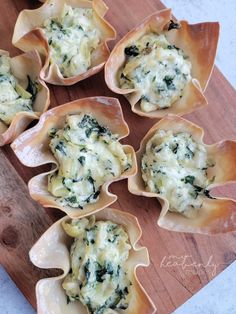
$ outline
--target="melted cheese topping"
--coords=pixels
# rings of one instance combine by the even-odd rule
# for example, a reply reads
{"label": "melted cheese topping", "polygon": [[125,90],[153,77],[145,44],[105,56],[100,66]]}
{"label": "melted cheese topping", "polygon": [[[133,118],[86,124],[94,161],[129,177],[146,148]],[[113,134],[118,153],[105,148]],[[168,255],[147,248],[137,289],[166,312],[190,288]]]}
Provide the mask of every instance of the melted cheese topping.
{"label": "melted cheese topping", "polygon": [[95,222],[95,217],[91,216],[89,219],[85,218],[74,220],[70,223],[64,223],[63,227],[66,232],[75,239],[71,247],[70,255],[71,265],[71,271],[65,279],[62,285],[65,290],[68,297],[68,301],[80,300],[88,309],[89,313],[97,313],[95,314],[110,313],[109,309],[127,309],[130,297],[129,288],[131,283],[128,277],[126,262],[129,256],[129,251],[131,247],[129,243],[128,235],[122,227],[110,221],[99,221]]}
{"label": "melted cheese topping", "polygon": [[147,112],[170,107],[175,101],[182,97],[186,84],[191,80],[191,64],[182,50],[169,43],[164,34],[159,35],[151,33],[140,38],[135,44],[125,48],[126,60],[125,64],[119,76],[120,87],[124,89],[138,89],[141,93],[141,99],[140,106],[142,111]]}
{"label": "melted cheese topping", "polygon": [[69,77],[78,75],[87,71],[91,64],[91,53],[96,49],[99,44],[100,38],[100,33],[95,24],[93,17],[93,10],[88,8],[74,8],[65,4],[61,16],[46,19],[43,24],[42,28],[48,41],[50,51],[51,63],[56,63],[64,77]]}
{"label": "melted cheese topping", "polygon": [[209,167],[213,167],[214,163],[208,158],[205,146],[194,141],[190,134],[186,133],[180,133],[174,134],[170,131],[159,130],[148,142],[146,146],[146,151],[143,156],[141,165],[142,171],[142,177],[146,185],[146,190],[152,192],[157,193],[166,198],[169,203],[169,210],[181,213],[187,216],[191,217],[202,205],[204,197],[210,197],[207,186],[214,181],[214,176],[210,181],[208,178]]}
{"label": "melted cheese topping", "polygon": [[10,59],[7,55],[1,55],[0,58],[0,120],[6,124],[6,125],[10,125],[13,119],[18,112],[24,112],[28,111],[33,112],[32,105],[34,100],[37,93],[37,84],[32,82],[28,76],[28,82],[29,80],[28,86],[26,90],[21,86],[18,83],[17,79],[13,76],[11,72]]}
{"label": "melted cheese topping", "polygon": [[59,164],[59,172],[49,175],[48,190],[55,196],[60,198],[62,204],[83,209],[84,205],[95,202],[99,199],[100,187],[106,182],[115,179],[131,167],[131,156],[125,154],[122,146],[119,142],[117,136],[112,134],[106,127],[99,125],[97,121],[90,115],[85,114],[67,116],[64,128],[60,130],[52,130],[51,135],[52,139],[50,143],[50,147]]}

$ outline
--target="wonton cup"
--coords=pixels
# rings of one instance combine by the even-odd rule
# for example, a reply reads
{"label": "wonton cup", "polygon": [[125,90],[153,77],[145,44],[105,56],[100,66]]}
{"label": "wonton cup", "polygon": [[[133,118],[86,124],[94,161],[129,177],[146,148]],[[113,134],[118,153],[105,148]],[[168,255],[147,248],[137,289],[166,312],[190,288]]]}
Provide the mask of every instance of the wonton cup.
{"label": "wonton cup", "polygon": [[[27,111],[23,112],[23,111],[17,113],[8,127],[4,122],[0,121],[0,147],[11,142],[27,128],[31,121],[35,119],[39,119],[40,115],[47,110],[50,102],[50,97],[49,90],[46,85],[43,81],[38,78],[39,74],[42,67],[40,57],[36,51],[32,51],[30,52],[13,57],[10,60],[12,74],[16,77],[19,83],[22,87],[26,88],[28,84],[28,76],[33,80],[37,80],[39,84],[39,90],[36,97],[35,101],[32,105],[34,112]],[[0,55],[5,55],[9,56],[8,52],[0,49]]]}
{"label": "wonton cup", "polygon": [[[12,41],[13,45],[24,51],[28,51],[33,49],[37,49],[43,60],[44,64],[40,74],[40,77],[46,82],[57,85],[72,85],[93,75],[101,71],[110,54],[107,44],[108,41],[115,39],[116,33],[113,27],[103,18],[108,9],[102,0],[95,0],[91,1],[81,0],[47,0],[40,8],[33,10],[23,10],[19,15],[15,27]],[[42,29],[40,28],[45,19],[59,15],[63,8],[64,4],[74,7],[89,8],[93,8],[95,21],[102,35],[102,39],[97,48],[91,53],[91,67],[84,73],[74,76],[66,78],[61,74],[58,66],[54,63],[50,63],[50,49],[46,38],[43,33]]]}
{"label": "wonton cup", "polygon": [[129,134],[129,130],[128,126],[124,120],[123,115],[119,101],[115,98],[101,97],[89,97],[91,98],[80,99],[52,109],[43,114],[36,126],[25,132],[14,141],[11,146],[20,161],[25,165],[31,167],[35,167],[46,164],[52,163],[53,166],[51,171],[38,175],[32,178],[29,183],[29,191],[32,198],[40,203],[45,207],[49,207],[58,208],[73,218],[78,217],[86,216],[94,212],[101,210],[116,201],[117,196],[109,192],[108,188],[111,183],[128,177],[135,174],[137,170],[137,166],[134,149],[128,145],[123,145],[125,153],[131,154],[132,163],[132,167],[128,170],[124,172],[118,177],[103,184],[100,189],[99,201],[86,205],[83,210],[62,205],[59,200],[48,191],[48,174],[54,173],[58,168],[58,163],[50,149],[49,145],[50,139],[48,133],[51,128],[62,128],[65,122],[66,116],[72,114],[84,113],[91,114],[99,123],[108,127],[113,134],[118,134],[119,140],[125,137]]}
{"label": "wonton cup", "polygon": [[[30,258],[33,264],[38,267],[47,269],[52,268],[63,269],[63,274],[57,277],[44,279],[40,280],[36,285],[37,313],[78,314],[84,314],[88,313],[86,307],[79,301],[67,303],[65,290],[62,287],[62,283],[70,269],[69,252],[73,239],[67,235],[62,226],[62,222],[70,220],[68,215],[52,225],[40,238],[33,247],[30,252]],[[111,208],[107,208],[95,214],[96,220],[109,220],[123,226],[128,234],[131,246],[127,263],[129,275],[132,282],[131,291],[131,298],[128,309],[121,312],[127,314],[138,314],[136,313],[149,314],[156,312],[155,306],[141,285],[136,275],[136,268],[139,266],[149,266],[149,258],[147,248],[139,246],[138,241],[142,235],[142,231],[136,217],[128,213]]]}
{"label": "wonton cup", "polygon": [[204,145],[206,152],[210,154],[211,158],[215,163],[215,166],[210,170],[209,177],[215,176],[214,183],[209,185],[209,189],[236,181],[236,141],[225,140],[211,145],[207,145],[203,143],[204,132],[202,128],[184,119],[174,115],[168,115],[157,123],[150,129],[141,142],[140,147],[136,154],[138,166],[138,171],[136,175],[128,180],[128,188],[131,193],[138,195],[149,197],[156,197],[160,203],[162,208],[157,224],[161,227],[170,230],[182,232],[189,232],[207,234],[225,233],[231,231],[236,230],[236,201],[228,198],[204,198],[203,204],[202,208],[197,210],[195,218],[188,218],[179,213],[169,211],[169,204],[167,199],[163,196],[159,194],[146,191],[144,182],[142,178],[141,167],[141,163],[142,157],[146,150],[146,144],[154,135],[157,130],[173,131],[173,133],[184,132],[190,133],[196,142]]}
{"label": "wonton cup", "polygon": [[119,70],[124,66],[126,58],[124,51],[125,47],[132,45],[140,38],[148,32],[153,32],[158,34],[167,29],[170,22],[173,18],[171,14],[171,9],[166,9],[157,12],[147,18],[139,25],[134,28],[117,43],[110,56],[105,66],[105,80],[107,85],[113,92],[124,95],[130,103],[132,111],[139,115],[154,118],[161,118],[167,114],[183,115],[191,112],[203,106],[207,105],[207,101],[203,94],[206,88],[213,68],[216,52],[219,34],[219,24],[215,22],[202,23],[190,25],[186,20],[177,23],[181,25],[179,29],[172,29],[166,33],[167,40],[173,45],[182,49],[188,57],[192,65],[192,70],[191,72],[192,78],[185,87],[182,97],[171,105],[171,107],[164,109],[160,109],[150,112],[141,111],[140,104],[141,92],[135,89],[122,89],[119,84],[118,77]]}

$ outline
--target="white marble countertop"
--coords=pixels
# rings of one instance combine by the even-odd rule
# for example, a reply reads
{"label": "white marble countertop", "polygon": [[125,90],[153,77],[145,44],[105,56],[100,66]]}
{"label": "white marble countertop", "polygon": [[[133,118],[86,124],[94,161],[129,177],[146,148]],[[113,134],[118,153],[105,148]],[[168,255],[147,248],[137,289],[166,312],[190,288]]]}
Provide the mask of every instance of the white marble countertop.
{"label": "white marble countertop", "polygon": [[236,275],[235,277],[236,269],[236,262],[234,262],[225,270],[221,273],[214,279],[208,283],[205,287],[198,292],[191,298],[179,308],[171,314],[236,314],[236,301],[235,297],[236,293]]}
{"label": "white marble countertop", "polygon": [[[185,0],[163,0],[163,3],[168,7],[172,8],[175,16],[179,19],[186,19],[192,23],[207,21],[219,21],[221,26],[220,39],[216,60],[216,64],[225,76],[234,87],[236,86],[236,25],[235,21],[236,11],[236,0],[197,0],[193,1]],[[221,274],[175,312],[175,314],[236,314],[236,302],[235,298],[236,294],[236,262]],[[0,314],[31,314],[35,312],[9,277],[3,268],[0,266]]]}

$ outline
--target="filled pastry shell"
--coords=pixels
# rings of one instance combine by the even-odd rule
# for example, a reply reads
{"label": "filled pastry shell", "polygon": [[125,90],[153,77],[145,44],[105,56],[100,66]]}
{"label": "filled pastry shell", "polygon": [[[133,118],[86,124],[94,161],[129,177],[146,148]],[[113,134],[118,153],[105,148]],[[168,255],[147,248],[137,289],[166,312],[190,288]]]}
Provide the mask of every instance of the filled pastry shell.
{"label": "filled pastry shell", "polygon": [[[122,145],[118,142],[129,134],[129,130],[128,126],[124,120],[122,111],[118,100],[113,98],[101,97],[92,97],[74,101],[50,110],[42,115],[37,125],[33,128],[27,131],[15,140],[11,147],[14,151],[21,162],[25,165],[31,167],[35,167],[46,164],[53,164],[51,171],[38,175],[30,180],[29,185],[29,189],[31,197],[39,202],[46,207],[53,207],[58,208],[66,213],[71,217],[81,217],[100,210],[106,207],[116,201],[117,196],[109,192],[108,187],[114,181],[123,179],[135,174],[137,169],[135,153],[132,147],[128,145]],[[75,208],[61,203],[59,198],[57,198],[48,191],[48,175],[57,173],[59,165],[52,152],[49,147],[50,139],[50,130],[55,129],[59,129],[65,125],[66,117],[73,115],[80,114],[90,114],[102,125],[108,128],[112,133],[117,135],[117,142],[122,148],[125,154],[129,156],[131,162],[130,167],[119,175],[108,180],[100,186],[100,193],[98,201],[85,205],[83,209]]]}
{"label": "filled pastry shell", "polygon": [[[32,51],[27,53],[26,53],[13,57],[9,59],[10,69],[11,74],[16,80],[23,92],[26,93],[27,86],[29,85],[29,81],[37,81],[37,92],[34,99],[32,103],[32,111],[19,111],[13,116],[9,125],[5,123],[0,118],[0,147],[11,142],[20,134],[25,130],[32,120],[39,119],[40,115],[47,110],[50,100],[49,90],[44,82],[38,77],[42,67],[40,57],[36,51]],[[0,50],[0,56],[5,56],[9,58],[9,54],[8,51]],[[7,105],[6,110],[7,112]]]}
{"label": "filled pastry shell", "polygon": [[[175,231],[208,234],[225,233],[236,229],[236,201],[232,199],[226,198],[211,197],[208,193],[212,188],[236,181],[236,141],[225,140],[211,145],[207,145],[203,143],[204,132],[202,128],[180,117],[172,115],[168,115],[157,123],[150,129],[141,142],[140,147],[136,154],[137,158],[138,168],[137,174],[128,180],[128,187],[130,192],[134,194],[149,197],[156,197],[161,205],[161,212],[157,224],[163,228]],[[207,192],[203,200],[202,206],[194,211],[193,215],[188,217],[182,213],[170,211],[170,203],[164,196],[159,193],[148,192],[143,181],[141,166],[143,157],[146,151],[147,144],[159,130],[168,132],[170,129],[173,134],[188,133],[195,142],[203,145],[207,155],[211,157],[212,163],[208,176],[214,179],[207,188]],[[191,182],[191,176],[188,176]],[[167,160],[170,157],[166,156]]]}
{"label": "filled pastry shell", "polygon": [[[107,43],[110,40],[114,39],[116,37],[116,33],[112,26],[103,18],[108,9],[102,0],[95,0],[91,1],[83,0],[47,0],[40,8],[33,10],[23,10],[19,15],[15,27],[12,41],[14,45],[24,51],[28,51],[32,49],[37,49],[41,56],[43,61],[43,67],[40,73],[41,78],[46,82],[57,85],[71,85],[76,83],[95,74],[101,70],[107,60],[110,53]],[[42,27],[46,19],[57,18],[63,14],[64,4],[73,8],[92,9],[92,15],[95,27],[99,32],[99,41],[91,52],[90,65],[86,67],[83,71],[69,75],[64,75],[59,67],[50,56],[51,54],[50,41],[47,39]],[[79,60],[75,61],[78,65]],[[73,42],[77,42],[76,38]],[[61,45],[62,48],[63,43]]]}
{"label": "filled pastry shell", "polygon": [[[66,216],[52,225],[41,237],[32,248],[30,252],[30,258],[33,264],[38,267],[47,269],[52,268],[57,268],[63,271],[63,275],[53,278],[41,279],[36,286],[37,312],[47,314],[53,313],[62,314],[67,314],[78,313],[83,314],[88,313],[84,305],[79,301],[67,303],[65,291],[62,287],[62,283],[70,269],[69,251],[73,238],[68,236],[62,227],[62,223],[71,220]],[[138,266],[149,266],[149,258],[147,248],[139,246],[138,241],[140,239],[142,232],[136,217],[125,212],[110,208],[107,208],[95,214],[96,221],[100,220],[104,221],[108,220],[119,225],[123,226],[128,234],[131,248],[127,262],[129,276],[132,283],[131,290],[131,297],[128,309],[120,312],[125,313],[136,314],[141,312],[145,314],[149,314],[154,313],[156,309],[153,303],[141,285],[136,275],[136,270]]]}
{"label": "filled pastry shell", "polygon": [[[111,54],[105,66],[105,78],[107,85],[113,92],[124,95],[130,103],[132,111],[139,115],[154,118],[161,118],[167,114],[183,115],[191,112],[207,104],[207,101],[203,94],[207,86],[213,67],[217,47],[219,32],[219,24],[214,22],[201,23],[197,24],[190,24],[186,21],[173,22],[170,9],[165,9],[155,13],[147,18],[123,37],[116,45]],[[126,64],[128,55],[137,56],[136,45],[141,38],[150,33],[159,35],[164,34],[169,43],[168,49],[176,49],[177,53],[181,49],[184,53],[191,64],[191,76],[186,83],[184,88],[181,89],[182,93],[169,107],[160,107],[149,112],[142,110],[140,105],[144,96],[141,91],[142,85],[138,88],[126,87],[122,89],[119,81],[123,74],[122,70]],[[148,41],[143,53],[146,55],[150,53],[150,46]],[[162,82],[167,90],[171,87],[170,81],[165,81],[166,85]],[[152,72],[152,65],[145,74],[142,79],[146,79],[148,73]],[[153,77],[150,84],[154,84],[155,80],[158,79],[158,75]],[[181,73],[177,68],[176,76]],[[131,49],[126,54],[125,49]],[[138,71],[131,63],[131,67]],[[165,69],[165,67],[159,73],[163,72]],[[151,94],[147,92],[147,97]],[[156,61],[158,59],[158,51]],[[130,81],[130,77],[126,79]]]}

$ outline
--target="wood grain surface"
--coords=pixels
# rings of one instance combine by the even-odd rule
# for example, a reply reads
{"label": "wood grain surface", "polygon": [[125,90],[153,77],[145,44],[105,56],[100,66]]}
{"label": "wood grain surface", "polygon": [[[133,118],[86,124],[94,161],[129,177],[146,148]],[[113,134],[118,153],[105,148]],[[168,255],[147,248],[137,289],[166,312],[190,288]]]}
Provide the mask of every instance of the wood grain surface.
{"label": "wood grain surface", "polygon": [[[118,195],[118,200],[113,207],[127,211],[137,216],[143,230],[141,244],[147,246],[150,254],[151,264],[149,268],[140,268],[137,272],[142,283],[152,298],[157,307],[159,314],[167,314],[172,312],[212,279],[216,275],[236,259],[236,233],[211,236],[196,235],[170,232],[156,226],[156,221],[161,208],[155,199],[148,199],[132,195],[127,190],[127,180],[113,184],[111,188],[112,192]],[[29,261],[28,256],[29,249],[42,233],[52,222],[61,217],[61,213],[54,209],[44,209],[30,199],[25,183],[33,176],[41,172],[45,167],[34,169],[23,167],[14,155],[10,147],[6,146],[0,150],[0,261],[5,268],[32,305],[36,305],[34,289],[36,281],[40,278],[49,276],[49,271],[36,269]],[[215,68],[206,93],[209,103],[208,107],[185,117],[198,124],[205,129],[205,143],[211,143],[225,138],[236,139],[236,92],[219,71]],[[129,105],[125,98],[116,95],[109,91],[104,82],[104,73],[102,72],[93,77],[71,87],[65,87],[50,86],[51,94],[51,107],[79,98],[98,95],[114,96],[120,99],[126,120],[130,128],[130,136],[123,141],[132,145],[136,150],[139,146],[140,140],[155,121],[147,118],[142,118],[132,113]],[[107,18],[117,30],[118,35],[117,40],[138,23],[146,16],[164,7],[158,0],[105,0],[110,8]],[[27,0],[1,0],[0,34],[0,48],[8,50],[14,55],[20,52],[10,44],[15,21],[20,10],[27,8],[35,8],[41,4],[37,1]],[[235,197],[235,183],[225,187],[216,189],[213,194]],[[111,49],[115,42],[110,45]]]}

